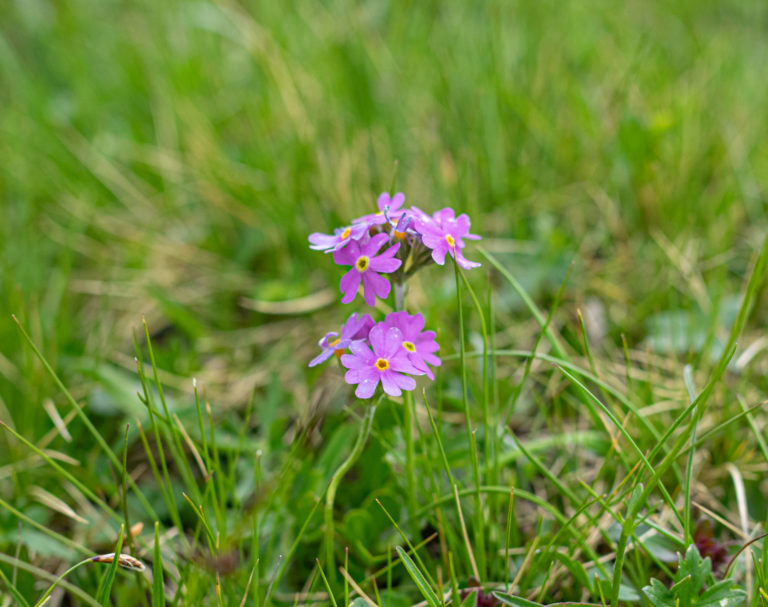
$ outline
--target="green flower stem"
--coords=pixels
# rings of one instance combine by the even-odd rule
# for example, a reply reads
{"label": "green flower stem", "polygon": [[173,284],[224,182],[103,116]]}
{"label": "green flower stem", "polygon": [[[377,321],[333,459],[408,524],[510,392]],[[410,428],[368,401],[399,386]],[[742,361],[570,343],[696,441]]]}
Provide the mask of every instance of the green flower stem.
{"label": "green flower stem", "polygon": [[[404,394],[404,427],[405,453],[405,461],[407,490],[408,510],[410,514],[417,510],[416,495],[416,481],[414,459],[415,461],[414,442],[414,404],[412,392],[406,391]],[[412,517],[411,532],[415,538],[418,531],[418,522],[417,517]]]}
{"label": "green flower stem", "polygon": [[331,581],[336,580],[336,571],[334,555],[334,527],[333,510],[336,492],[342,479],[358,459],[369,436],[373,423],[376,405],[369,403],[360,432],[351,452],[334,474],[329,484],[327,492],[324,513],[324,527],[326,558],[326,568]]}
{"label": "green flower stem", "polygon": [[[417,507],[416,498],[416,490],[414,436],[414,400],[411,392],[407,391],[404,394],[403,430],[405,445],[405,464],[408,508],[409,512],[415,512]],[[395,295],[395,311],[404,311],[404,302],[407,284],[403,283],[395,283],[394,291]],[[411,531],[414,538],[418,532],[418,521],[414,518],[411,525]]]}

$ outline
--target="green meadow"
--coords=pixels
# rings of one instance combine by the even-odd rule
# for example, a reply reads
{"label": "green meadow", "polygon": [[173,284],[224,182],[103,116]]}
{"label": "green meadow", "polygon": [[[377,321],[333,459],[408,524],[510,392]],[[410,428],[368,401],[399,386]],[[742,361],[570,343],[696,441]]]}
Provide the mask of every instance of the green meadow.
{"label": "green meadow", "polygon": [[[0,607],[48,605],[427,607],[529,607],[556,604],[662,607],[768,605],[768,415],[768,85],[768,5],[760,2],[510,1],[465,2],[186,0],[7,0],[0,4]],[[308,249],[307,237],[371,212],[381,191],[404,191],[408,203],[431,213],[447,206],[469,215],[480,239],[463,252],[481,268],[458,272],[452,262],[422,269],[409,284],[406,306],[437,332],[442,366],[405,398],[357,399],[336,359],[309,369],[319,339],[364,305],[340,304],[339,272],[330,255]],[[393,307],[392,297],[368,312],[382,316]]]}

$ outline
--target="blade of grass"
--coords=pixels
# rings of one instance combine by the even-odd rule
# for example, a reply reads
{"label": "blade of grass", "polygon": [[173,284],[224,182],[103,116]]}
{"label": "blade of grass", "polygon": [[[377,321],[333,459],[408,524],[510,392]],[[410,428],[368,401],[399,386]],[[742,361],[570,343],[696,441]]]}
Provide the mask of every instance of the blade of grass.
{"label": "blade of grass", "polygon": [[[16,316],[12,315],[14,321],[25,340],[59,389],[60,389],[71,406],[103,452],[118,471],[122,471],[121,462],[111,449],[85,413],[78,405],[76,401],[42,353],[37,347],[20,323]],[[145,510],[153,519],[157,517],[150,503],[133,480],[128,475],[128,479],[132,489]]]}
{"label": "blade of grass", "polygon": [[[683,515],[684,529],[684,540],[686,545],[692,544],[693,540],[691,509],[691,491],[693,471],[693,463],[695,451],[694,447],[696,440],[697,423],[692,428],[691,439],[692,448],[688,451],[688,461],[686,467],[686,472],[684,490],[684,511]],[[691,402],[695,402],[697,395],[693,378],[692,369],[691,365],[685,365],[683,372],[684,381]]]}
{"label": "blade of grass", "polygon": [[[426,567],[420,557],[416,549],[410,541],[407,536],[378,498],[376,498],[376,502],[384,512],[387,517],[403,539],[407,545],[411,553],[417,561],[419,566],[424,572],[428,579],[430,584],[434,585],[434,581],[431,577]],[[422,513],[426,513],[429,509],[422,509]]]}
{"label": "blade of grass", "polygon": [[322,580],[328,594],[329,599],[333,607],[338,607],[333,593],[330,586],[327,578],[321,567],[319,560],[316,557],[315,561]]}
{"label": "blade of grass", "polygon": [[522,286],[512,275],[509,271],[504,268],[498,260],[481,246],[476,248],[501,274],[511,285],[521,298],[543,331],[551,345],[557,357],[568,360],[564,347],[559,338],[550,328],[544,317],[536,305]]}
{"label": "blade of grass", "polygon": [[[464,520],[463,513],[461,508],[457,486],[454,483],[453,490],[459,517],[460,527],[465,546],[474,577],[478,580],[481,580],[480,574],[475,559],[472,547]],[[474,494],[477,495],[480,493],[478,487]]]}
{"label": "blade of grass", "polygon": [[108,607],[110,603],[110,598],[111,592],[118,566],[119,560],[118,556],[120,555],[122,550],[125,527],[121,525],[117,542],[114,552],[114,557],[100,584],[97,592],[96,599],[103,607]]}
{"label": "blade of grass", "polygon": [[427,601],[430,607],[441,607],[440,600],[424,577],[419,569],[404,550],[401,546],[396,546],[396,550],[403,564],[422,595]]}
{"label": "blade of grass", "polygon": [[[57,576],[42,569],[13,557],[0,552],[0,561],[20,570],[26,571],[39,578],[47,580],[52,582],[56,585],[62,587],[85,603],[97,607],[101,607],[91,596],[76,586],[63,579],[70,572],[85,564],[90,562],[90,559],[86,559],[78,563],[67,571],[61,576]],[[40,599],[43,600],[55,589],[55,585]],[[34,607],[38,607],[39,601]]]}
{"label": "blade of grass", "polygon": [[155,522],[154,527],[153,571],[152,596],[152,607],[164,607],[165,603],[164,580],[164,575],[162,561],[162,554],[159,533],[159,522]]}
{"label": "blade of grass", "polygon": [[[617,429],[632,447],[651,474],[655,472],[652,464],[639,447],[621,422],[616,418],[614,413],[579,380],[573,374],[560,367],[560,371],[582,390],[585,395],[587,395],[589,401],[597,405],[605,414],[616,427]],[[681,528],[685,526],[673,500],[664,486],[659,479],[659,487],[665,500],[680,524]]]}
{"label": "blade of grass", "polygon": [[7,577],[0,567],[0,580],[2,580],[8,589],[8,590],[11,595],[21,607],[29,607],[29,604],[21,593],[11,581]]}

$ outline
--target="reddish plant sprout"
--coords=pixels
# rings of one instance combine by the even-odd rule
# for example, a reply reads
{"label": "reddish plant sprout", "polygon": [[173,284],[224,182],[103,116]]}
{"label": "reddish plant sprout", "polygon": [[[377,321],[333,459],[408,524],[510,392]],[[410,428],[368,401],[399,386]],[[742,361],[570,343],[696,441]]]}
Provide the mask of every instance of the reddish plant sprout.
{"label": "reddish plant sprout", "polygon": [[710,557],[712,565],[712,570],[713,574],[717,575],[728,560],[729,554],[727,543],[715,539],[713,525],[710,519],[700,519],[695,528],[693,535],[693,540],[702,558]]}

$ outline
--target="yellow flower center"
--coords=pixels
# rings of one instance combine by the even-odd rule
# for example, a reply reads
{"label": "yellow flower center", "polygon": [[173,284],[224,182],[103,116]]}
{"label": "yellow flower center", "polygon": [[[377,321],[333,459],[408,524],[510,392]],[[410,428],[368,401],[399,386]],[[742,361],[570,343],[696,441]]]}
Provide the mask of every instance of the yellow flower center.
{"label": "yellow flower center", "polygon": [[402,344],[405,349],[410,352],[415,352],[416,349],[414,344],[412,342],[408,341],[404,341]]}
{"label": "yellow flower center", "polygon": [[332,342],[331,341],[328,345],[329,347],[333,347],[340,343],[341,339],[339,337]]}
{"label": "yellow flower center", "polygon": [[389,363],[387,359],[382,358],[378,358],[375,363],[375,367],[380,371],[386,371],[389,367]]}
{"label": "yellow flower center", "polygon": [[356,269],[360,272],[364,272],[369,266],[370,261],[368,256],[362,256],[357,259],[355,265]]}
{"label": "yellow flower center", "polygon": [[455,241],[451,234],[447,234],[445,237],[445,239],[448,244],[451,248],[455,247]]}
{"label": "yellow flower center", "polygon": [[407,235],[406,232],[395,231],[394,235],[396,240],[400,241],[401,240],[405,239],[406,235]]}
{"label": "yellow flower center", "polygon": [[348,238],[351,233],[351,228],[349,227],[347,227],[343,232],[341,235],[341,239],[343,240],[347,238]]}

